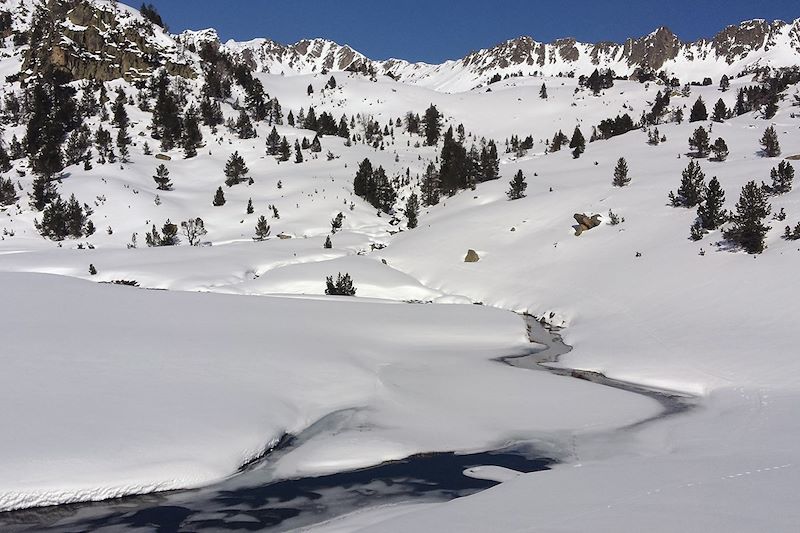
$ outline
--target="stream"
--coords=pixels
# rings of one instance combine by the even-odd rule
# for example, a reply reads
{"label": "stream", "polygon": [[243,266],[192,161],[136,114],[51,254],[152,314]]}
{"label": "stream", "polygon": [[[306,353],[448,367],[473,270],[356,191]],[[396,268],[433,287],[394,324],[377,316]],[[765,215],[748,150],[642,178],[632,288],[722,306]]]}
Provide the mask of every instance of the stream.
{"label": "stream", "polygon": [[[526,473],[547,469],[555,460],[542,456],[531,443],[519,443],[508,448],[472,454],[434,453],[421,454],[367,468],[322,476],[293,479],[274,479],[270,466],[284,454],[301,445],[318,431],[347,416],[346,412],[330,414],[295,437],[288,436],[256,462],[243,466],[238,474],[209,487],[126,497],[120,499],[19,510],[0,514],[0,529],[7,532],[30,531],[72,532],[79,531],[154,531],[166,533],[176,531],[284,531],[313,525],[359,510],[392,504],[441,502],[470,495],[497,485],[496,481],[465,475],[466,470],[482,466],[495,466]],[[636,422],[637,426],[656,419],[684,412],[691,408],[691,399],[612,380],[600,374],[552,366],[560,356],[570,351],[556,330],[550,330],[530,315],[524,315],[530,341],[545,346],[527,355],[499,358],[499,362],[517,367],[581,379],[647,396],[661,403],[664,411],[652,419]]]}

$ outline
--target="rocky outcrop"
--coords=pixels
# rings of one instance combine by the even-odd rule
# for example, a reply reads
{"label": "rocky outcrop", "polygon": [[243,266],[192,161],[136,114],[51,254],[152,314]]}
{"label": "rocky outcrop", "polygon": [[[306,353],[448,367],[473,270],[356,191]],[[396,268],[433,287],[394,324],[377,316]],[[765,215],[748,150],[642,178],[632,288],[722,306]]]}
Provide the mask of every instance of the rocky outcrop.
{"label": "rocky outcrop", "polygon": [[600,215],[595,214],[590,217],[585,214],[581,213],[577,213],[573,215],[577,225],[572,227],[575,229],[575,236],[580,236],[582,233],[600,225]]}
{"label": "rocky outcrop", "polygon": [[66,2],[62,0],[49,0],[47,15],[44,19],[34,19],[32,33],[43,37],[34,41],[26,52],[22,71],[33,74],[42,71],[56,70],[64,73],[72,80],[89,79],[105,81],[121,78],[131,81],[147,77],[159,67],[164,67],[169,74],[192,78],[197,75],[193,64],[194,58],[185,57],[162,30],[140,16],[135,11],[110,4],[99,4],[86,0]]}
{"label": "rocky outcrop", "polygon": [[472,249],[469,249],[465,257],[464,262],[471,263],[477,262],[481,259],[480,258],[476,251]]}

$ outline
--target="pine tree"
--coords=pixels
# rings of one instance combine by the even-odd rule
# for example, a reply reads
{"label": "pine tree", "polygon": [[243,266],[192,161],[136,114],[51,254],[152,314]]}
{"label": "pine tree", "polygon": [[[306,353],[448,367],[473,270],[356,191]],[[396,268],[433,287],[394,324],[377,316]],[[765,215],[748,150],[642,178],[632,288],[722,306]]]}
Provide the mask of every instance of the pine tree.
{"label": "pine tree", "polygon": [[331,249],[332,247],[332,243],[330,235],[327,235],[323,246],[325,250],[326,249]]}
{"label": "pine tree", "polygon": [[515,176],[509,183],[510,187],[507,193],[509,200],[513,200],[520,199],[526,196],[525,193],[527,186],[522,170],[518,170]]}
{"label": "pine tree", "polygon": [[573,158],[578,159],[585,150],[585,139],[580,129],[576,126],[571,140],[569,146],[569,148],[573,149]]}
{"label": "pine tree", "polygon": [[373,168],[370,160],[365,158],[360,164],[355,176],[353,185],[355,194],[360,197],[365,198],[368,196],[370,183],[373,179]]}
{"label": "pine tree", "polygon": [[698,97],[691,110],[689,122],[703,121],[707,120],[708,116],[707,112],[706,107],[702,99],[702,97]]}
{"label": "pine tree", "polygon": [[226,175],[225,183],[229,188],[244,181],[249,171],[243,159],[236,150],[230,157],[226,163],[224,171],[225,177]]}
{"label": "pine tree", "polygon": [[429,163],[423,176],[421,187],[422,201],[423,205],[428,206],[432,206],[439,203],[440,193],[439,175],[435,165],[432,161],[431,163]]}
{"label": "pine tree", "polygon": [[729,77],[725,74],[724,73],[720,80],[720,89],[723,93],[729,89],[730,85]]}
{"label": "pine tree", "polygon": [[763,148],[763,152],[766,157],[776,157],[780,155],[781,151],[777,134],[773,126],[769,126],[765,131],[760,141]]}
{"label": "pine tree", "polygon": [[267,148],[266,149],[267,155],[276,156],[279,152],[281,137],[278,133],[276,128],[274,126],[268,136],[267,135],[266,144]]}
{"label": "pine tree", "polygon": [[214,197],[212,204],[214,206],[223,206],[226,202],[224,194],[221,185],[217,190]]}
{"label": "pine tree", "polygon": [[612,181],[613,186],[620,187],[626,186],[630,183],[631,179],[628,175],[628,166],[626,161],[624,157],[620,157],[618,161],[614,170],[614,177]]}
{"label": "pine tree", "polygon": [[725,237],[743,248],[747,253],[756,254],[761,253],[765,247],[764,241],[769,228],[764,221],[771,212],[771,208],[764,190],[753,181],[749,181],[743,188],[739,200],[736,205],[736,212],[731,218],[733,226],[724,232]]}
{"label": "pine tree", "polygon": [[157,185],[157,190],[167,191],[171,191],[173,186],[170,180],[169,175],[169,171],[164,164],[160,164],[156,170],[156,175],[152,176]]}
{"label": "pine tree", "polygon": [[483,147],[480,153],[480,160],[479,164],[481,176],[481,181],[488,181],[496,179],[499,177],[499,159],[496,146],[493,140]]}
{"label": "pine tree", "polygon": [[291,150],[288,141],[284,135],[281,141],[279,146],[278,157],[279,161],[289,161],[291,154]]}
{"label": "pine tree", "polygon": [[700,125],[694,132],[692,136],[689,139],[689,146],[694,150],[696,157],[706,157],[710,150],[708,132]]}
{"label": "pine tree", "polygon": [[424,123],[425,143],[429,146],[433,146],[437,144],[439,139],[442,122],[441,116],[437,108],[432,103],[426,111],[424,117]]}
{"label": "pine tree", "polygon": [[179,244],[178,231],[178,226],[171,223],[169,219],[168,219],[162,227],[162,237],[160,242],[160,246],[174,246]]}
{"label": "pine tree", "polygon": [[714,154],[714,158],[718,161],[725,161],[729,154],[729,150],[725,141],[720,136],[714,143],[711,148]]}
{"label": "pine tree", "polygon": [[13,181],[9,178],[5,179],[0,176],[0,206],[5,206],[13,204],[18,200],[17,192]]}
{"label": "pine tree", "polygon": [[770,94],[769,98],[764,106],[763,112],[764,118],[768,120],[774,117],[778,110],[778,95],[774,93]]}
{"label": "pine tree", "polygon": [[547,89],[545,83],[543,83],[540,90],[539,95],[540,98],[543,99],[547,99],[548,97]]}
{"label": "pine tree", "polygon": [[412,229],[416,228],[418,224],[419,200],[416,194],[412,193],[409,197],[406,203],[405,210],[405,214],[407,218],[407,228]]}
{"label": "pine tree", "polygon": [[33,181],[32,191],[30,194],[30,204],[32,208],[38,211],[44,210],[47,204],[54,200],[58,196],[56,190],[55,184],[46,177],[42,175],[38,175]]}
{"label": "pine tree", "polygon": [[74,238],[80,238],[84,233],[84,227],[87,221],[87,218],[82,207],[73,194],[72,194],[66,205],[65,217],[66,221],[67,233]]}
{"label": "pine tree", "polygon": [[97,274],[97,271],[94,265],[90,263],[89,268],[89,274],[93,276]]}
{"label": "pine tree", "polygon": [[304,160],[302,150],[300,144],[298,140],[295,140],[294,148],[295,152],[295,163],[302,163]]}
{"label": "pine tree", "polygon": [[246,214],[253,214],[254,210],[251,197],[250,199],[249,197],[246,209]]}
{"label": "pine tree", "polygon": [[771,190],[773,194],[783,194],[791,191],[794,177],[794,167],[787,161],[781,161],[777,167],[771,170],[771,175],[772,183]]}
{"label": "pine tree", "polygon": [[343,213],[339,212],[331,221],[331,233],[334,234],[342,228],[344,219],[345,217]]}
{"label": "pine tree", "polygon": [[191,158],[197,156],[197,149],[202,143],[203,138],[199,126],[199,121],[197,111],[195,107],[191,106],[187,111],[184,118],[182,144],[183,145],[185,158]]}
{"label": "pine tree", "polygon": [[705,192],[703,202],[698,205],[697,214],[702,228],[706,230],[712,230],[716,229],[727,221],[727,214],[723,208],[725,198],[725,194],[719,182],[716,177],[712,177]]}
{"label": "pine tree", "polygon": [[310,149],[312,153],[320,153],[322,150],[321,144],[320,142],[319,135],[315,135],[315,136],[312,142],[311,141]]}
{"label": "pine tree", "polygon": [[246,110],[241,110],[235,126],[237,134],[240,139],[248,139],[256,137],[256,133],[249,116],[245,111]]}
{"label": "pine tree", "polygon": [[701,169],[699,164],[695,161],[691,161],[687,167],[682,173],[682,180],[676,196],[673,192],[668,193],[671,203],[674,207],[694,207],[701,202],[705,194],[705,176]]}
{"label": "pine tree", "polygon": [[467,153],[465,148],[455,140],[452,126],[446,132],[443,139],[441,155],[441,164],[439,175],[441,191],[446,194],[453,195],[457,190],[464,189],[468,186],[468,177],[469,173]]}
{"label": "pine tree", "polygon": [[266,218],[262,214],[258,220],[255,229],[255,237],[252,238],[257,241],[263,241],[270,235],[271,229],[267,222]]}
{"label": "pine tree", "polygon": [[714,107],[712,116],[712,120],[716,122],[723,122],[727,118],[728,114],[728,110],[723,100],[720,98],[717,102]]}

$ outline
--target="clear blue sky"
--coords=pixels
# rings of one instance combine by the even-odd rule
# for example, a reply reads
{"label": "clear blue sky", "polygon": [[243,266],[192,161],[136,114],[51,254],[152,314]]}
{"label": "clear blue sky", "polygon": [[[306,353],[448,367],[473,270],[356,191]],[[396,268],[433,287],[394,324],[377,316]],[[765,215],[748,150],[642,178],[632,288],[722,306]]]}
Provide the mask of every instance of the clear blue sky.
{"label": "clear blue sky", "polygon": [[[266,37],[286,44],[305,38],[321,37],[352,46],[374,60],[395,57],[416,61],[438,62],[463,56],[470,52],[522,35],[529,35],[542,42],[568,36],[591,42],[602,40],[621,41],[627,37],[644,35],[662,25],[669,27],[682,39],[689,40],[711,36],[727,25],[754,18],[793,20],[800,17],[800,0],[520,0],[282,0],[151,0],[173,32],[191,29],[216,28],[223,40]],[[122,0],[138,9],[142,1]]]}

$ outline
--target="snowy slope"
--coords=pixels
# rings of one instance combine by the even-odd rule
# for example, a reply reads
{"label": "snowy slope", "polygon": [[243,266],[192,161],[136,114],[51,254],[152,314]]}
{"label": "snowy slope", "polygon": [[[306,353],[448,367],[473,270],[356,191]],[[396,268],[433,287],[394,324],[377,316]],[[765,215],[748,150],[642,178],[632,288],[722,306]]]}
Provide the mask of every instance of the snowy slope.
{"label": "snowy slope", "polygon": [[[419,228],[408,230],[401,210],[407,195],[420,189],[417,177],[440,152],[394,126],[382,149],[324,136],[320,155],[304,151],[304,163],[279,163],[264,153],[268,124],[256,124],[258,138],[242,141],[225,129],[202,129],[206,145],[191,160],[175,149],[167,163],[175,190],[157,191],[152,176],[159,161],[143,152],[151,116],[130,105],[131,163],[67,167],[58,189],[92,205],[96,235],[57,243],[39,237],[27,199],[34,176],[23,159],[6,175],[19,184],[20,202],[0,212],[0,289],[10,303],[0,311],[8,335],[0,382],[4,436],[0,443],[0,508],[6,509],[205,484],[229,475],[286,431],[299,432],[335,410],[355,409],[359,415],[295,451],[281,466],[281,475],[312,474],[362,466],[423,451],[487,449],[510,441],[534,440],[557,452],[564,464],[546,473],[512,477],[495,489],[445,505],[387,509],[325,525],[332,530],[538,530],[791,531],[796,522],[800,388],[797,270],[800,252],[796,241],[782,240],[783,226],[800,223],[800,191],[770,198],[774,212],[785,209],[786,221],[771,220],[766,252],[755,257],[728,248],[717,231],[694,243],[687,238],[696,212],[667,206],[667,194],[678,187],[694,123],[658,125],[667,142],[649,147],[641,130],[590,144],[579,160],[566,151],[545,154],[545,139],[579,125],[586,137],[601,120],[626,112],[636,120],[664,86],[621,80],[597,97],[577,88],[577,79],[556,76],[568,63],[557,60],[544,75],[506,79],[486,89],[470,90],[496,72],[490,60],[474,56],[474,70],[455,63],[409,69],[399,80],[336,71],[337,89],[322,89],[350,52],[313,40],[307,53],[255,56],[265,90],[295,115],[312,105],[335,116],[369,115],[383,126],[435,103],[450,127],[464,123],[468,145],[492,138],[501,150],[501,177],[421,210]],[[653,402],[595,384],[502,366],[491,358],[527,350],[522,321],[508,311],[529,311],[565,328],[562,335],[574,349],[559,365],[604,373],[613,378],[697,396],[698,408],[676,418],[617,430],[654,414]],[[792,86],[774,118],[766,122],[757,111],[713,125],[712,139],[722,135],[732,151],[726,162],[699,161],[707,177],[718,176],[731,210],[747,180],[766,181],[781,158],[762,158],[758,141],[767,125],[776,126],[784,156],[800,154]],[[717,90],[718,78],[759,64],[793,64],[796,24],[768,24],[770,46],[720,58],[721,44],[700,43],[671,60],[683,81],[712,76],[715,84],[672,97],[671,107],[687,111],[700,95],[710,109],[719,97],[732,107],[737,89],[756,82],[750,75],[735,79],[727,93]],[[400,188],[395,222],[353,194],[352,181],[359,162],[367,157],[393,177],[410,173],[410,183]],[[145,248],[144,235],[152,226],[196,217],[204,219],[209,246]],[[233,150],[243,155],[255,183],[224,187],[223,167]],[[616,227],[605,223],[579,237],[573,236],[574,213],[607,215],[610,209],[626,219]],[[323,297],[325,277],[350,272],[358,291],[355,300]],[[531,135],[535,146],[523,157],[502,153],[506,137]],[[528,180],[527,198],[507,200],[508,181],[520,169]],[[633,182],[623,189],[610,185],[615,162],[625,156]],[[13,73],[21,65],[19,50],[6,42],[0,73]],[[265,242],[252,241],[258,216],[266,215],[273,231]],[[291,144],[315,133],[285,125],[276,128]],[[70,280],[134,280],[149,291]],[[339,211],[346,217],[329,250],[322,246]],[[226,43],[241,52],[281,45]],[[181,36],[178,44],[217,37],[207,32]],[[133,96],[133,87],[119,79],[108,84],[110,96],[118,85]],[[225,190],[225,206],[210,205],[218,186]],[[1,137],[23,136],[23,127],[6,126]],[[201,81],[189,81],[190,102],[196,102]],[[222,106],[226,117],[237,117],[232,105],[240,92]],[[480,262],[464,263],[468,248],[479,252]],[[619,67],[627,60],[620,50],[609,53]],[[592,68],[580,46],[579,68]],[[411,299],[434,305],[402,305]],[[537,96],[544,82],[550,97]]]}

